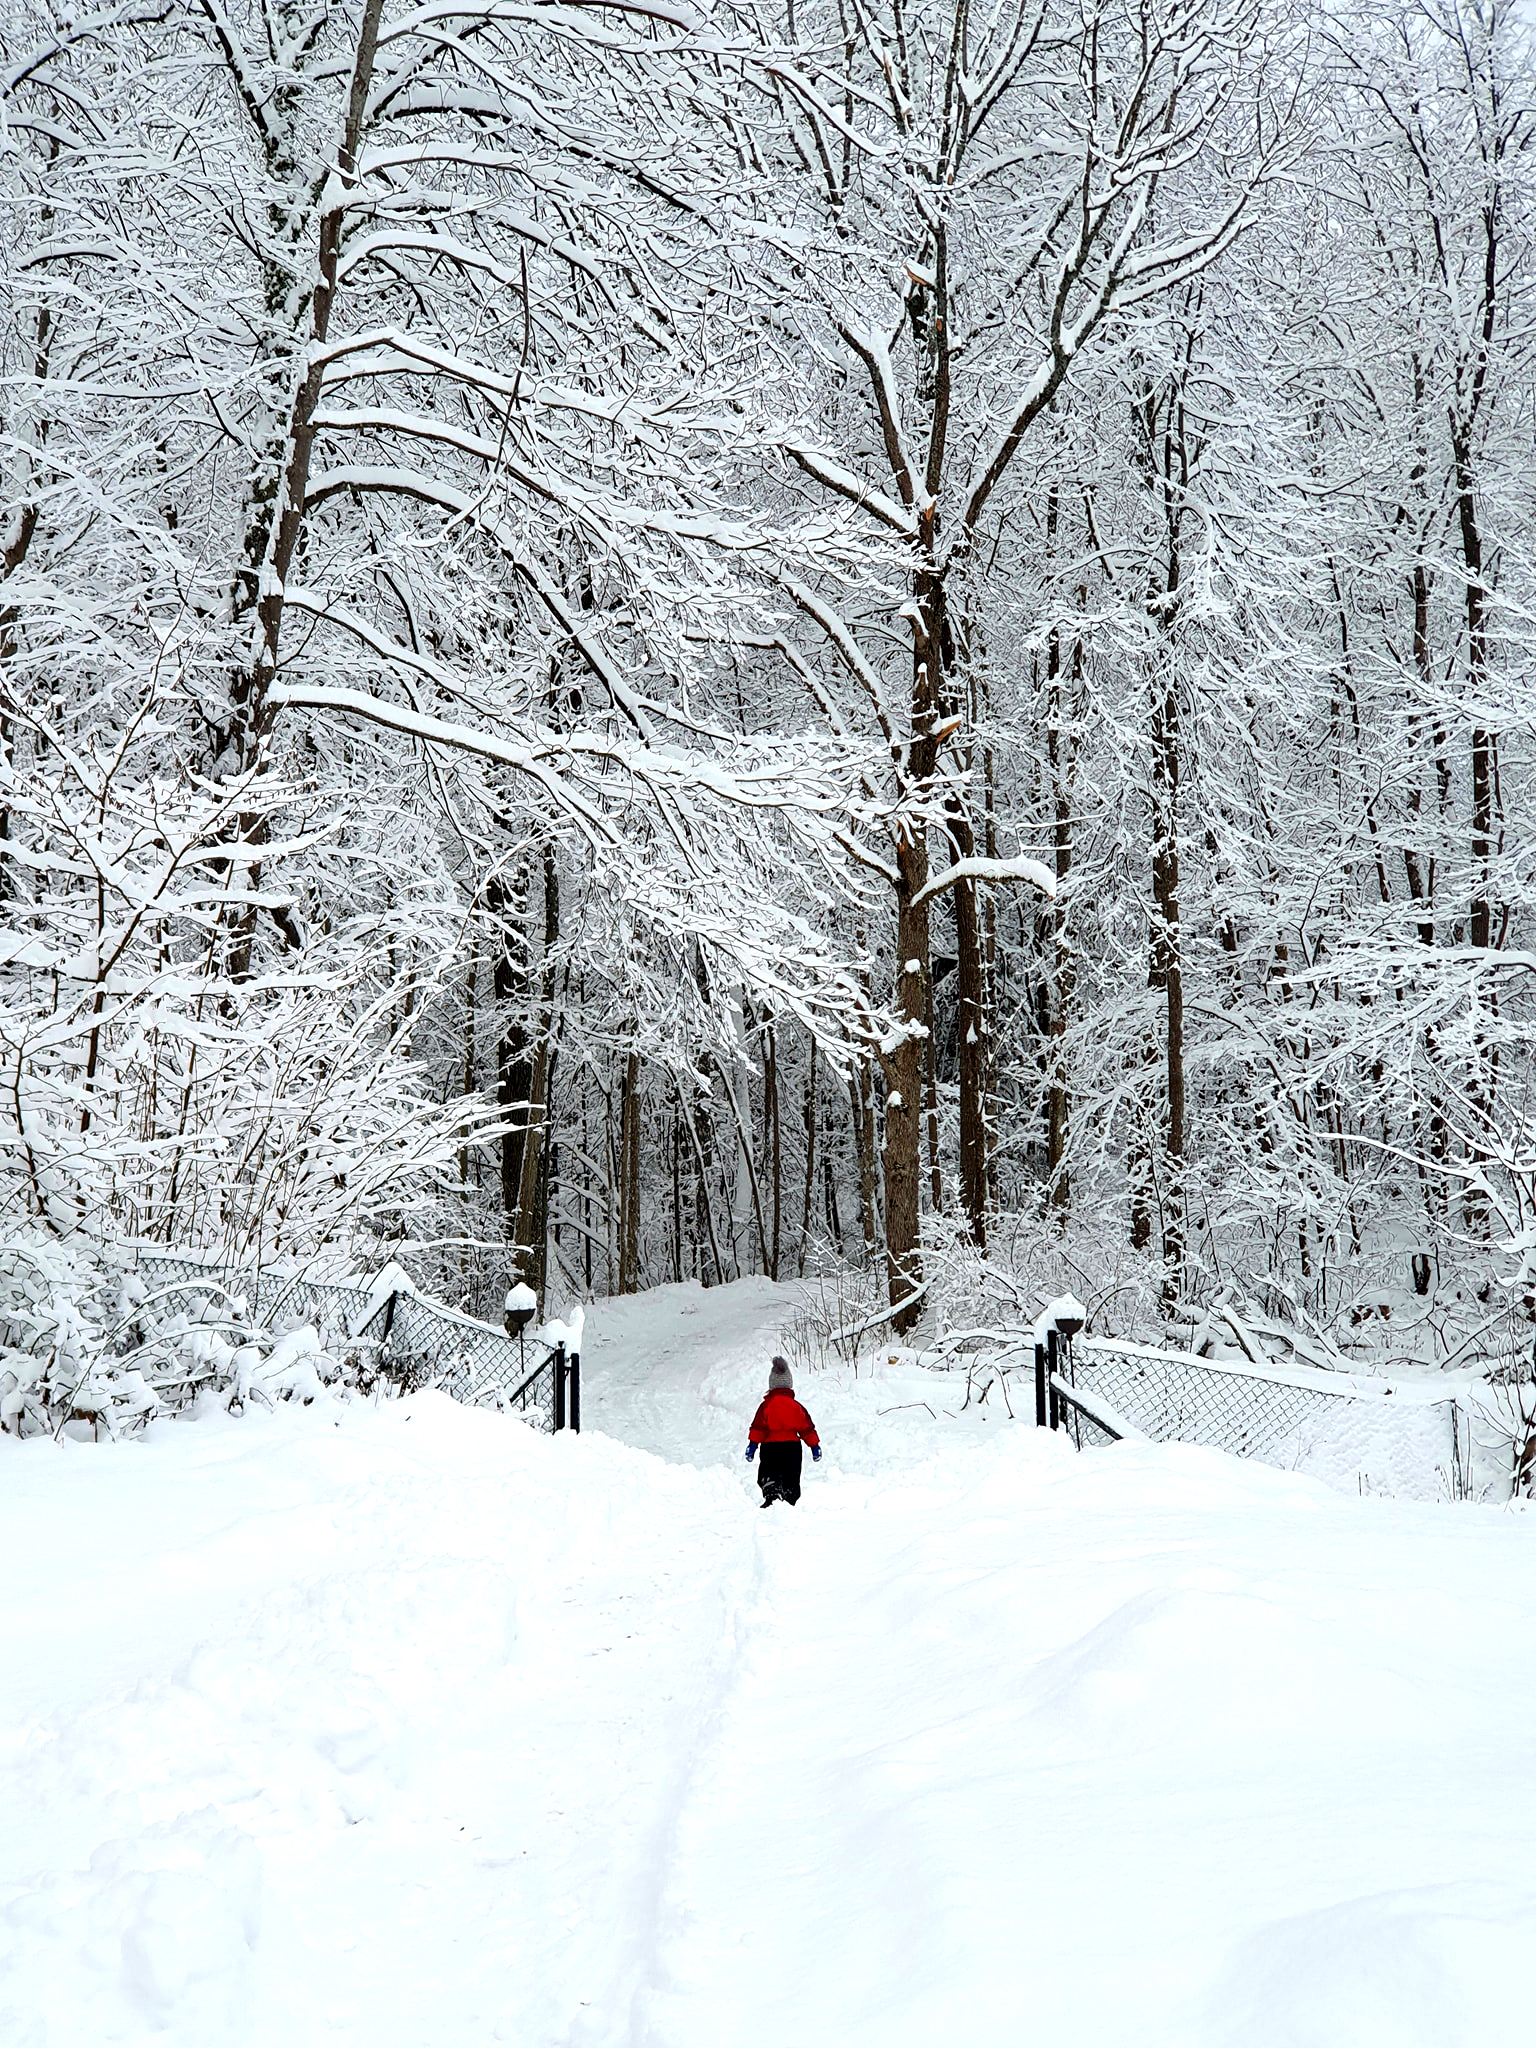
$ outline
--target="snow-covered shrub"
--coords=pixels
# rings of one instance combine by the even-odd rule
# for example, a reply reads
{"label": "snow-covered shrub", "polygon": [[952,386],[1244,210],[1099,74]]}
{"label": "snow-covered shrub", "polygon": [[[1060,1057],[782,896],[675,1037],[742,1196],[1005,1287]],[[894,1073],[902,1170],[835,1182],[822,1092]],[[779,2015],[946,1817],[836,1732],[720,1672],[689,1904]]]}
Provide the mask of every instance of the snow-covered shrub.
{"label": "snow-covered shrub", "polygon": [[811,1372],[837,1365],[852,1365],[857,1372],[861,1359],[888,1336],[888,1308],[882,1271],[836,1267],[819,1275],[784,1325],[782,1338],[785,1354],[797,1371]]}
{"label": "snow-covered shrub", "polygon": [[13,1236],[0,1241],[0,1428],[11,1435],[121,1436],[141,1427],[151,1418],[188,1408],[200,1397],[211,1397],[237,1412],[249,1403],[312,1402],[326,1393],[372,1387],[379,1377],[371,1346],[305,1323],[278,1329],[266,1327],[210,1273],[206,1286],[190,1291],[185,1283],[157,1286],[151,1274],[129,1271],[102,1253]]}

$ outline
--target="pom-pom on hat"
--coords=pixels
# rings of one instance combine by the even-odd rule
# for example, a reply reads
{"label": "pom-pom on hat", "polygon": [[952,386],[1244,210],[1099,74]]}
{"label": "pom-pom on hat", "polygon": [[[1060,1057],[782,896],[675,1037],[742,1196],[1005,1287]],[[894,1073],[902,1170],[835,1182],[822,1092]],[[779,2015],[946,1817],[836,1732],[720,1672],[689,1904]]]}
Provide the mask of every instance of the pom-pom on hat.
{"label": "pom-pom on hat", "polygon": [[793,1378],[789,1363],[781,1356],[776,1356],[772,1362],[768,1383],[769,1392],[777,1390],[793,1391]]}

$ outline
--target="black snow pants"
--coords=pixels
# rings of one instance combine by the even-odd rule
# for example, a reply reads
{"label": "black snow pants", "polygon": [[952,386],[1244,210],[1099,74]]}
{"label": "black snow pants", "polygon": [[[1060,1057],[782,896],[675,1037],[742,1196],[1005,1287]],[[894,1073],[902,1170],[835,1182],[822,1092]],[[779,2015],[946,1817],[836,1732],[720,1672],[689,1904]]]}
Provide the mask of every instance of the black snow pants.
{"label": "black snow pants", "polygon": [[802,1444],[797,1441],[763,1443],[758,1454],[758,1482],[763,1494],[763,1506],[780,1499],[794,1505],[800,1497],[803,1450]]}

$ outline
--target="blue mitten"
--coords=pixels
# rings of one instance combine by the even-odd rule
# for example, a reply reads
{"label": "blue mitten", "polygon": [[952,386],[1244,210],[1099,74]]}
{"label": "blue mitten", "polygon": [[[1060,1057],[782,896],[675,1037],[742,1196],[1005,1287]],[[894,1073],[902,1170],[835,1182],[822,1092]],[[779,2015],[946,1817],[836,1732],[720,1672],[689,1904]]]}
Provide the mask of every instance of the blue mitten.
{"label": "blue mitten", "polygon": [[811,1453],[813,1462],[820,1462],[822,1455],[822,1448],[819,1444],[811,1448]]}
{"label": "blue mitten", "polygon": [[749,1443],[746,1448],[744,1455],[746,1461],[751,1462],[755,1455],[757,1447],[755,1443]]}

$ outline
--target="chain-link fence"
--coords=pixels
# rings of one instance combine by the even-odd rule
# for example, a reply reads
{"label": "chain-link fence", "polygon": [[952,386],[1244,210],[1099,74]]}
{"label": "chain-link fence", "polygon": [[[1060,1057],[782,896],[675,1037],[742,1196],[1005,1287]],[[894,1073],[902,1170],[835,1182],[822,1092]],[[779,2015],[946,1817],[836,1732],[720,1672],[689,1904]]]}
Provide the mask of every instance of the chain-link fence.
{"label": "chain-link fence", "polygon": [[222,1315],[234,1326],[280,1330],[307,1324],[331,1342],[348,1342],[358,1337],[364,1324],[382,1307],[385,1298],[353,1284],[315,1281],[267,1271],[247,1272],[204,1263],[174,1254],[139,1252],[136,1263],[138,1274],[150,1287],[152,1297],[184,1297],[188,1307],[198,1303],[196,1320]]}
{"label": "chain-link fence", "polygon": [[505,1244],[449,1243],[413,1247],[409,1267],[423,1298],[454,1305],[456,1312],[498,1326],[509,1279],[509,1249]]}
{"label": "chain-link fence", "polygon": [[1265,1375],[1179,1353],[1150,1350],[1101,1339],[1083,1339],[1073,1346],[1073,1382],[1098,1395],[1150,1437],[1209,1445],[1236,1455],[1271,1461],[1307,1426],[1324,1432],[1342,1420],[1349,1402],[1362,1398],[1353,1388],[1336,1390]]}
{"label": "chain-link fence", "polygon": [[579,1361],[567,1357],[564,1346],[527,1348],[519,1339],[418,1295],[403,1293],[395,1295],[384,1342],[390,1366],[418,1382],[429,1381],[462,1403],[510,1408],[553,1430],[566,1426],[565,1402],[568,1387],[577,1405],[571,1426],[579,1426],[579,1381],[569,1378],[573,1370],[579,1374]]}
{"label": "chain-link fence", "polygon": [[1204,1445],[1283,1467],[1322,1470],[1349,1465],[1397,1491],[1457,1495],[1468,1490],[1466,1430],[1453,1394],[1429,1388],[1413,1394],[1384,1381],[1364,1381],[1311,1369],[1252,1366],[1099,1338],[1081,1338],[1061,1350],[1061,1368],[1052,1385],[1052,1423],[1066,1428],[1080,1448],[1132,1435]]}
{"label": "chain-link fence", "polygon": [[242,1272],[202,1264],[185,1256],[140,1252],[136,1267],[154,1296],[182,1297],[196,1321],[222,1323],[241,1336],[264,1330],[277,1335],[309,1324],[327,1347],[364,1360],[374,1374],[405,1388],[433,1385],[464,1403],[508,1409],[544,1429],[580,1428],[580,1357],[563,1344],[527,1343],[412,1291],[315,1280],[268,1271]]}

